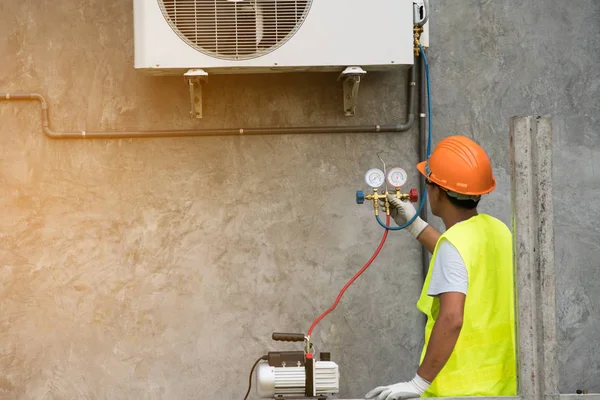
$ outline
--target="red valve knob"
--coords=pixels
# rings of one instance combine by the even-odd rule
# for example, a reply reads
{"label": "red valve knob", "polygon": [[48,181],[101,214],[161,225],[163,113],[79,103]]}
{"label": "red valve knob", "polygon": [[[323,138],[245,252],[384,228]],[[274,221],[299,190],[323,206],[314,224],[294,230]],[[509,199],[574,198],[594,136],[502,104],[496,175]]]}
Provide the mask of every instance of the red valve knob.
{"label": "red valve knob", "polygon": [[410,201],[415,203],[418,202],[419,198],[419,194],[417,189],[416,188],[412,188],[409,192],[409,197]]}

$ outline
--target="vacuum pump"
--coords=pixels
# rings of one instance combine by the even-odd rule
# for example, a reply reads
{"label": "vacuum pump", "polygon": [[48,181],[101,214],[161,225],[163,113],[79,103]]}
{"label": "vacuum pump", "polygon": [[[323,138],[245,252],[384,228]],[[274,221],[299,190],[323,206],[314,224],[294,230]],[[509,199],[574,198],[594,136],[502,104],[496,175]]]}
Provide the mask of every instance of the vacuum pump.
{"label": "vacuum pump", "polygon": [[318,361],[308,340],[304,334],[292,333],[273,333],[272,339],[276,341],[301,342],[307,341],[306,349],[299,351],[270,352],[261,358],[257,366],[256,379],[256,391],[259,398],[282,399],[311,399],[326,400],[339,392],[339,366],[330,359],[330,352],[320,352]]}

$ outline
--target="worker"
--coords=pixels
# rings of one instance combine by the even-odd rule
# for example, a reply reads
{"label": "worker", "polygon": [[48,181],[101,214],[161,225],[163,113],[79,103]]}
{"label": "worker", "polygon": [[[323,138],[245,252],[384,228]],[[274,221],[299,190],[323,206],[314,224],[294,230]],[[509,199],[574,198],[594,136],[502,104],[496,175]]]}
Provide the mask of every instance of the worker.
{"label": "worker", "polygon": [[[482,195],[492,192],[496,186],[490,161],[484,150],[472,140],[464,136],[452,136],[441,140],[428,160],[418,164],[417,169],[425,176],[431,212],[443,221],[446,229],[442,235],[419,216],[406,228],[423,246],[433,254],[417,306],[426,316],[425,342],[416,374],[412,380],[375,388],[366,394],[366,399],[391,400],[426,397],[489,396],[517,396],[514,283],[512,236],[507,226],[498,219],[476,210]],[[402,201],[388,194],[391,209],[390,213],[397,224],[404,224],[416,215],[415,207],[409,201]]]}

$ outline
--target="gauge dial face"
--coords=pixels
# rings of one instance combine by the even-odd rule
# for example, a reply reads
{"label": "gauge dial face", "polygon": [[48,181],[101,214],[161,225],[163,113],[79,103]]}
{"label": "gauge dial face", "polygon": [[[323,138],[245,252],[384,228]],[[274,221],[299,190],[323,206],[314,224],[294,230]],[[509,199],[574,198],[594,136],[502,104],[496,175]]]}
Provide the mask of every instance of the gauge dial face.
{"label": "gauge dial face", "polygon": [[392,186],[397,188],[402,186],[406,183],[407,179],[407,174],[404,169],[400,168],[393,168],[388,171],[387,177],[388,183]]}
{"label": "gauge dial face", "polygon": [[368,170],[365,176],[365,180],[367,184],[368,185],[373,188],[377,188],[381,187],[384,183],[385,181],[385,174],[379,169],[375,168]]}

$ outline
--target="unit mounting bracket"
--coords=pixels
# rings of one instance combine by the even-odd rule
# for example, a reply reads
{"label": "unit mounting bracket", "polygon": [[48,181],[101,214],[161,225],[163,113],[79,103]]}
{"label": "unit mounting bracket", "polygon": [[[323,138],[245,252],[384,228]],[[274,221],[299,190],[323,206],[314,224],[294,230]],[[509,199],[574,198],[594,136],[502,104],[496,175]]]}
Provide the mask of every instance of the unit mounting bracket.
{"label": "unit mounting bracket", "polygon": [[347,67],[339,76],[337,80],[341,80],[343,85],[344,109],[345,116],[355,116],[356,105],[361,77],[367,73],[367,72],[360,67],[356,66]]}
{"label": "unit mounting bracket", "polygon": [[203,116],[203,107],[202,90],[202,86],[208,79],[208,73],[201,69],[190,69],[183,75],[187,81],[189,89],[190,99],[190,113],[193,118],[201,119]]}

